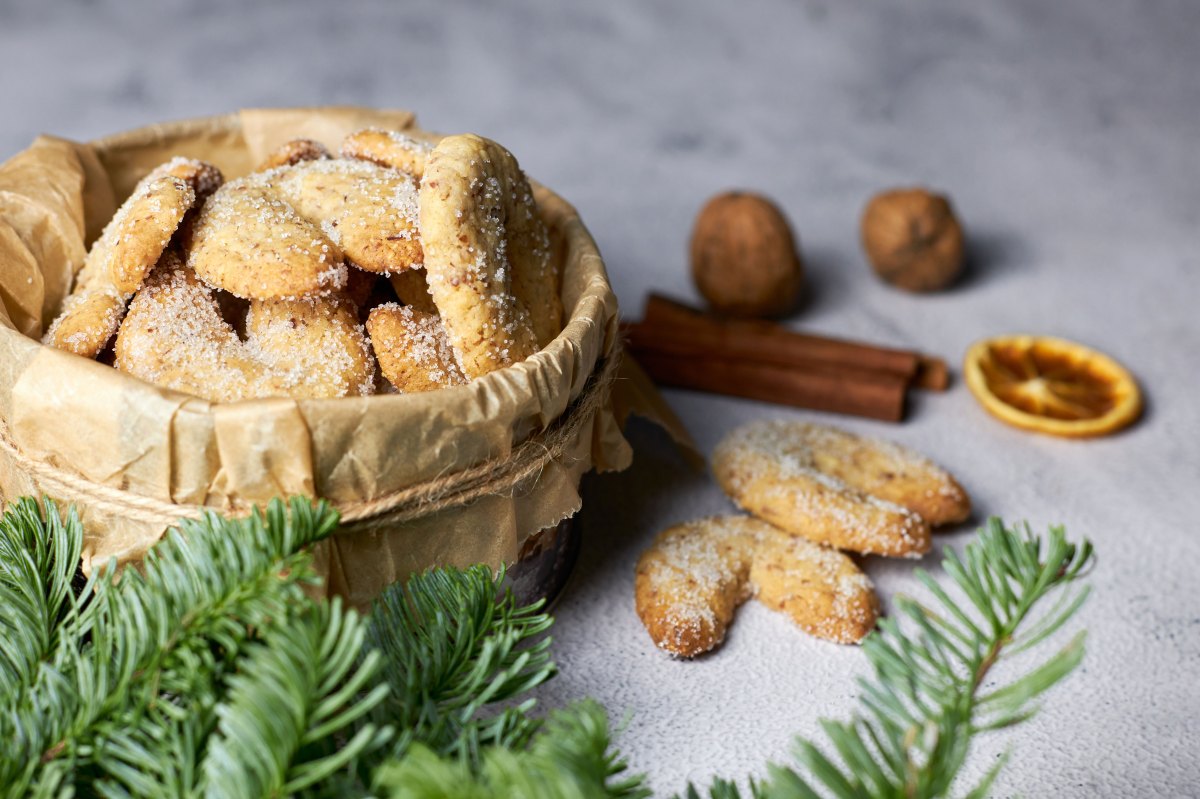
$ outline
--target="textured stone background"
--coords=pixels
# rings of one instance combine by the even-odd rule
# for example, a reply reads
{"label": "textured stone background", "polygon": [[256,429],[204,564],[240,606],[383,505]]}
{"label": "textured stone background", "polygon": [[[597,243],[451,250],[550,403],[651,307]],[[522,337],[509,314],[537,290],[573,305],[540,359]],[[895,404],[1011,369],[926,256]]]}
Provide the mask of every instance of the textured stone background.
{"label": "textured stone background", "polygon": [[[0,153],[9,155],[42,131],[83,139],[158,120],[264,105],[355,103],[414,108],[432,129],[478,131],[508,144],[530,172],[577,204],[601,245],[626,313],[634,316],[650,288],[692,298],[683,258],[690,221],[707,194],[737,185],[775,196],[795,221],[810,274],[813,297],[793,322],[808,329],[918,347],[958,360],[972,339],[1009,330],[1060,334],[1100,347],[1132,366],[1149,394],[1146,419],[1129,433],[1091,443],[1029,436],[987,418],[960,384],[944,395],[922,395],[902,427],[840,419],[671,391],[669,398],[706,452],[731,426],[762,415],[823,419],[918,446],[953,469],[976,498],[978,511],[1043,525],[1060,522],[1099,546],[1094,595],[1079,619],[1091,632],[1085,666],[1049,698],[1043,715],[1010,737],[981,744],[968,771],[978,776],[1008,744],[1015,753],[996,794],[1036,796],[1196,796],[1200,739],[1200,591],[1196,589],[1200,413],[1197,231],[1200,227],[1200,5],[1182,2],[827,3],[814,1],[537,3],[91,2],[0,4]],[[852,676],[864,666],[859,651],[813,642],[761,607],[745,607],[722,651],[696,663],[671,662],[651,647],[632,610],[632,564],[656,529],[729,506],[705,476],[688,471],[656,430],[638,427],[638,463],[629,473],[590,480],[586,493],[584,560],[560,609],[557,650],[564,674],[542,692],[548,704],[594,694],[619,718],[631,713],[619,743],[660,792],[679,791],[687,780],[761,773],[765,758],[786,759],[793,734],[813,734],[818,716],[844,716],[853,706]],[[906,297],[873,280],[856,244],[858,211],[873,190],[916,181],[950,192],[971,235],[972,270],[956,290],[934,297]],[[912,564],[868,563],[885,597],[914,587]],[[967,526],[945,540],[959,546],[972,535]]]}

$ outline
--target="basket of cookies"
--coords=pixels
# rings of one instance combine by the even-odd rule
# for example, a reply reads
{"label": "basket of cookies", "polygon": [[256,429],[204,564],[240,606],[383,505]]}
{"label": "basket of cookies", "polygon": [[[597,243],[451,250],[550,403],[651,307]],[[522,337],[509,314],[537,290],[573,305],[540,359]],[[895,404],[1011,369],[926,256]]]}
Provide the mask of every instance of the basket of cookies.
{"label": "basket of cookies", "polygon": [[276,496],[303,495],[328,500],[342,512],[343,527],[317,554],[329,589],[363,605],[385,584],[435,564],[521,564],[563,549],[562,523],[580,509],[579,480],[588,469],[621,469],[631,457],[618,422],[654,391],[635,376],[621,382],[617,308],[599,253],[574,209],[548,189],[530,182],[509,150],[479,135],[439,136],[420,130],[408,112],[332,108],[260,110],[148,127],[84,144],[44,136],[0,167],[0,497],[45,494],[77,505],[87,526],[85,563],[134,562],[180,518],[212,510],[240,515]]}

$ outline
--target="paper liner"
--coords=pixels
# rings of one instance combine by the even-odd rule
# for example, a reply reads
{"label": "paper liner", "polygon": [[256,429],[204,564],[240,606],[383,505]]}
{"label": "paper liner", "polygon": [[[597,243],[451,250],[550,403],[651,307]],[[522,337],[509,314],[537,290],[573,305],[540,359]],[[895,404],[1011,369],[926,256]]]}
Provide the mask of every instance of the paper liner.
{"label": "paper liner", "polygon": [[[57,312],[90,243],[137,181],[155,166],[177,155],[200,158],[218,165],[229,179],[246,173],[276,146],[296,136],[317,139],[336,151],[344,134],[369,125],[421,134],[410,112],[350,108],[244,110],[238,114],[155,125],[84,144],[44,136],[0,167],[0,437],[0,497],[71,493],[34,472],[22,459],[137,497],[240,513],[275,496],[301,494],[329,499],[337,506],[365,501],[493,459],[505,459],[515,445],[557,419],[580,392],[602,358],[618,356],[617,304],[595,245],[573,207],[545,188],[536,186],[537,200],[563,258],[564,330],[547,348],[528,360],[462,386],[427,393],[320,400],[273,399],[217,404],[140,381],[114,369],[40,344],[40,337]],[[627,467],[632,455],[609,401],[601,404],[575,436],[565,456],[547,465],[533,485],[383,529],[346,530],[326,542],[316,553],[329,588],[361,606],[388,583],[434,564],[513,563],[526,538],[580,509],[579,479],[588,469],[617,470]],[[85,524],[84,568],[109,560],[137,561],[162,534],[165,526],[121,502],[78,501]],[[643,375],[631,370],[614,383],[622,418],[631,411],[672,423],[673,419]]]}

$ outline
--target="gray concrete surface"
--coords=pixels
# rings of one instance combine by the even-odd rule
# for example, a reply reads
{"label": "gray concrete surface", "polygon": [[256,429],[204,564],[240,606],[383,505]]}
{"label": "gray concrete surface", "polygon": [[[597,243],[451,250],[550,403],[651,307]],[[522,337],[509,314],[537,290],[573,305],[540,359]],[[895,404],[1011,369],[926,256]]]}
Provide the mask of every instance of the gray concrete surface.
{"label": "gray concrete surface", "polygon": [[[1089,443],[1019,433],[986,417],[960,383],[945,395],[920,395],[908,422],[895,427],[673,391],[666,395],[706,451],[735,424],[762,416],[822,419],[918,446],[954,470],[975,497],[978,511],[1043,526],[1061,522],[1099,548],[1093,597],[1078,619],[1090,632],[1087,660],[1028,726],[980,743],[967,772],[976,777],[1007,747],[1014,753],[995,793],[1034,796],[1195,796],[1200,792],[1200,591],[1196,586],[1200,508],[1200,322],[1200,173],[1200,5],[1184,2],[833,3],[815,1],[506,3],[92,2],[0,4],[0,154],[11,154],[41,131],[84,139],[154,121],[256,106],[352,103],[413,108],[432,129],[478,131],[508,144],[530,172],[577,204],[600,243],[626,314],[634,316],[651,288],[694,299],[685,271],[685,241],[695,212],[709,193],[739,185],[775,196],[796,224],[809,271],[812,299],[790,322],[805,329],[918,347],[957,361],[972,340],[990,334],[1027,330],[1071,337],[1107,351],[1134,368],[1149,398],[1145,419],[1128,433]],[[541,693],[547,705],[594,694],[626,725],[618,740],[633,765],[666,794],[693,780],[762,774],[766,759],[786,760],[794,734],[814,734],[819,716],[844,717],[853,706],[860,652],[812,641],[757,605],[745,607],[721,651],[696,663],[673,662],[652,648],[632,610],[632,566],[641,549],[662,526],[729,507],[705,476],[689,472],[659,432],[636,427],[637,463],[630,472],[587,482],[584,560],[560,609],[556,648],[564,673]],[[971,271],[955,290],[929,298],[902,295],[872,278],[857,247],[857,215],[868,196],[879,188],[918,182],[950,192],[971,236]],[[867,563],[885,598],[914,587],[912,563]],[[959,546],[973,535],[969,525],[944,539]]]}

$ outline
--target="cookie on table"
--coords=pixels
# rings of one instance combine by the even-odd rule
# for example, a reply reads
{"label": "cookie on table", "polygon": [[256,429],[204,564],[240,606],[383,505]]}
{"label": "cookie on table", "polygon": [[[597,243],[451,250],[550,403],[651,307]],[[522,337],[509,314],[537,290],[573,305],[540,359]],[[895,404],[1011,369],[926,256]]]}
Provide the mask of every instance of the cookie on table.
{"label": "cookie on table", "polygon": [[424,392],[450,386],[463,385],[466,381],[439,317],[412,307],[389,303],[378,306],[371,311],[366,325],[374,352],[384,377],[402,393]]}
{"label": "cookie on table", "polygon": [[753,594],[749,579],[752,554],[756,543],[754,529],[743,517],[705,519],[675,526],[663,531],[640,557],[635,570],[635,602],[637,614],[657,647],[679,657],[693,657],[713,649],[723,641],[736,608]]}
{"label": "cookie on table", "polygon": [[713,472],[719,484],[739,507],[791,533],[844,550],[896,557],[919,557],[931,547],[931,522],[939,524],[965,519],[971,506],[965,492],[949,474],[920,454],[898,445],[859,436],[822,425],[783,421],[758,421],[728,433],[713,452]]}
{"label": "cookie on table", "polygon": [[871,582],[847,555],[793,536],[757,519],[741,516],[712,517],[672,527],[662,532],[639,560],[635,576],[635,605],[639,616],[655,644],[673,655],[690,658],[711,650],[722,642],[737,606],[755,594],[767,606],[787,614],[802,630],[822,639],[840,643],[858,643],[874,626],[879,607]]}
{"label": "cookie on table", "polygon": [[[749,578],[759,602],[790,617],[797,626],[815,637],[837,643],[847,644],[860,642],[873,628],[879,612],[878,601],[871,582],[850,557],[838,551],[772,528],[761,532],[753,559]],[[750,520],[767,528],[767,523]]]}

